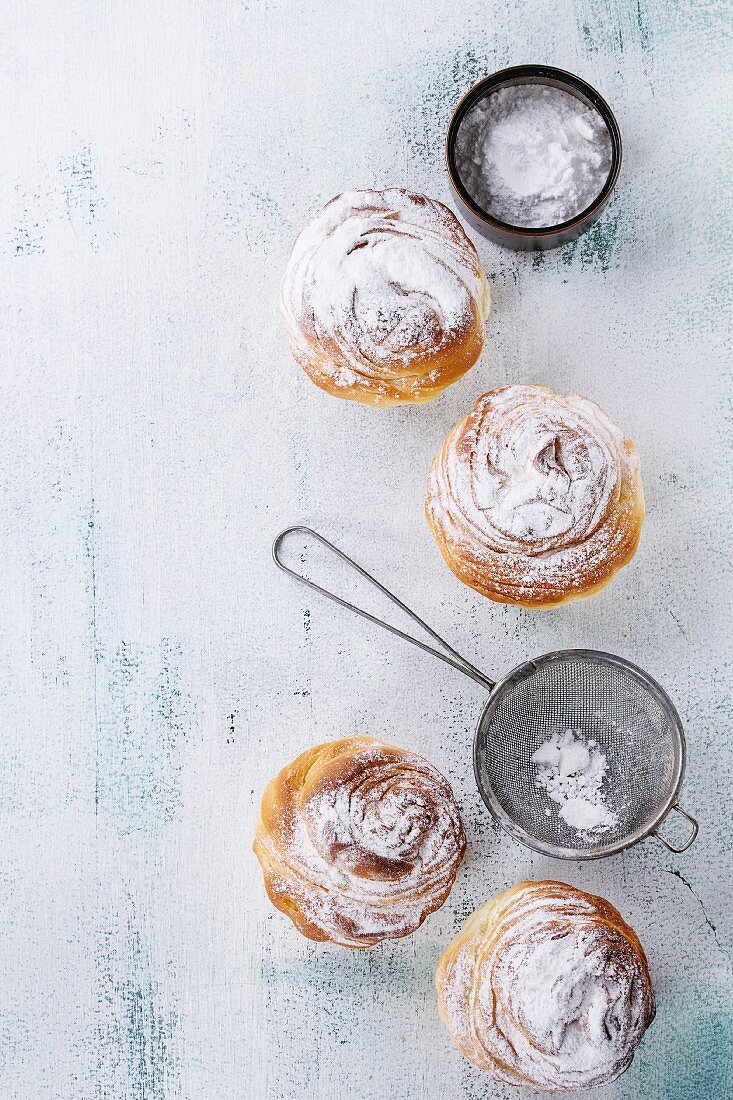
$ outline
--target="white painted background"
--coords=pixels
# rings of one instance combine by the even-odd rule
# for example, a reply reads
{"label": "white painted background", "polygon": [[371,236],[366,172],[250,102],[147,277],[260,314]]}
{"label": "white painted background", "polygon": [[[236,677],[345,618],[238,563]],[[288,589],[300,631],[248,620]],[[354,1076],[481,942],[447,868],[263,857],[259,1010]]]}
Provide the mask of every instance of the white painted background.
{"label": "white painted background", "polygon": [[[278,1100],[286,1098],[413,1100],[523,1096],[473,1071],[452,1047],[437,1018],[431,975],[439,953],[474,906],[523,877],[562,876],[617,903],[648,948],[659,1012],[629,1073],[597,1099],[716,1100],[731,1089],[731,629],[731,425],[729,301],[731,147],[727,134],[731,8],[714,0],[547,0],[242,2],[203,0],[7,0],[0,11],[2,334],[0,709],[0,1093],[24,1100]],[[487,71],[522,61],[547,61],[577,72],[599,87],[617,111],[627,151],[616,198],[591,236],[540,259],[477,243],[494,291],[487,346],[480,364],[432,406],[380,411],[333,399],[317,391],[291,362],[276,307],[276,287],[294,235],[328,198],[345,187],[402,184],[448,200],[441,146],[447,117],[461,93]],[[313,522],[388,581],[488,673],[559,645],[603,647],[635,659],[668,687],[687,725],[691,761],[683,800],[701,819],[701,837],[690,853],[675,860],[653,841],[598,865],[561,865],[528,853],[492,829],[471,781],[469,744],[482,697],[477,686],[289,583],[269,562],[271,537],[288,522]],[[420,513],[426,472],[444,434],[483,389],[510,382],[538,382],[592,396],[638,441],[649,512],[639,555],[607,591],[592,600],[543,615],[495,606],[461,586],[443,566]],[[250,844],[261,787],[283,763],[312,743],[358,730],[425,753],[452,779],[470,834],[468,858],[448,903],[408,940],[361,953],[309,944],[267,904]]]}

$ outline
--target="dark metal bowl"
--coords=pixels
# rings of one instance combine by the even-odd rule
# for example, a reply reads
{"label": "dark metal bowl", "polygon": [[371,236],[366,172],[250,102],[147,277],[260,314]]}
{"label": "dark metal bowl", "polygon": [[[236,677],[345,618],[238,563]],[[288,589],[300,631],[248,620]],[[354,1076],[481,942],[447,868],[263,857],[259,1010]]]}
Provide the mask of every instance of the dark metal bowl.
{"label": "dark metal bowl", "polygon": [[[503,69],[484,78],[469,90],[453,112],[446,137],[446,160],[453,196],[459,212],[471,226],[484,236],[498,244],[516,249],[533,250],[549,249],[576,239],[596,220],[610,198],[619,174],[622,157],[622,144],[618,124],[610,107],[598,92],[579,77],[560,69],[543,65],[522,65]],[[586,105],[596,109],[601,116],[609,132],[612,149],[611,169],[602,190],[590,206],[568,221],[544,228],[525,228],[512,225],[497,218],[479,206],[465,188],[458,173],[455,157],[456,140],[461,121],[474,105],[499,87],[521,84],[542,84],[557,87],[571,94]]]}

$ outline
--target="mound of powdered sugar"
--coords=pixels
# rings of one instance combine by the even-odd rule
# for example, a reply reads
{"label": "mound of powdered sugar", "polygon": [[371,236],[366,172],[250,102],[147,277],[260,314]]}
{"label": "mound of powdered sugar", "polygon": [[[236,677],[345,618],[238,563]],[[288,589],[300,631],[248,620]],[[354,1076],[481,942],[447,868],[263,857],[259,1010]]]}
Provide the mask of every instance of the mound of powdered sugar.
{"label": "mound of powdered sugar", "polygon": [[585,741],[579,732],[570,729],[554,734],[533,753],[532,761],[537,767],[535,786],[546,791],[550,799],[559,805],[559,817],[577,833],[602,833],[619,823],[616,815],[608,808],[603,787],[608,765],[606,757],[593,739]]}
{"label": "mound of powdered sugar", "polygon": [[498,88],[469,110],[460,125],[455,150],[458,173],[466,189],[480,207],[502,221],[524,228],[537,228],[555,225],[571,219],[586,209],[601,192],[611,170],[612,150],[610,134],[600,114],[568,92],[548,85],[527,84]]}

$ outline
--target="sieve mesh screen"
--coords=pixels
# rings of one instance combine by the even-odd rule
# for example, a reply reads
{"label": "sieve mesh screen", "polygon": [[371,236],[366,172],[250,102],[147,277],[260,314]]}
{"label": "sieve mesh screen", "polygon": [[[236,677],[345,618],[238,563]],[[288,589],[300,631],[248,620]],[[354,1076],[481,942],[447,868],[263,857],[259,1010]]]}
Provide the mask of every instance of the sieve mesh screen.
{"label": "sieve mesh screen", "polygon": [[[579,859],[617,849],[649,830],[664,815],[679,786],[683,764],[681,727],[676,711],[662,690],[642,671],[608,654],[577,652],[550,654],[521,666],[497,688],[482,717],[476,739],[476,770],[478,783],[486,803],[518,839],[552,855]],[[617,826],[595,835],[579,835],[558,816],[558,806],[535,783],[537,770],[531,759],[532,753],[552,735],[567,729],[579,730],[584,739],[594,739],[607,757],[608,768],[603,788],[607,806],[618,818]]]}

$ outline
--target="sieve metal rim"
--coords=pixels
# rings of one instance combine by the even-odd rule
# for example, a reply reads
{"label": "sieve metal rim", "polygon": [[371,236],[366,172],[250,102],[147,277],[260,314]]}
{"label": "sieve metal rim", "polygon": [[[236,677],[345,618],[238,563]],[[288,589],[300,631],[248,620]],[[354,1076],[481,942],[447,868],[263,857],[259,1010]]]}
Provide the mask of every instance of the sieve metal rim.
{"label": "sieve metal rim", "polygon": [[[482,800],[496,823],[514,839],[533,850],[550,857],[573,861],[602,858],[630,848],[654,833],[673,809],[677,808],[678,797],[685,775],[687,752],[684,731],[679,714],[668,694],[654,678],[636,664],[620,656],[603,651],[586,649],[567,649],[550,652],[517,665],[496,683],[477,721],[473,744],[473,765],[475,781]],[[675,734],[676,766],[669,793],[660,811],[643,826],[625,838],[591,849],[567,849],[539,840],[526,831],[504,810],[489,783],[487,788],[487,775],[481,773],[479,766],[480,739],[499,703],[512,683],[521,681],[544,665],[560,660],[567,661],[589,661],[612,666],[632,675],[659,701],[670,719],[670,725]]]}

